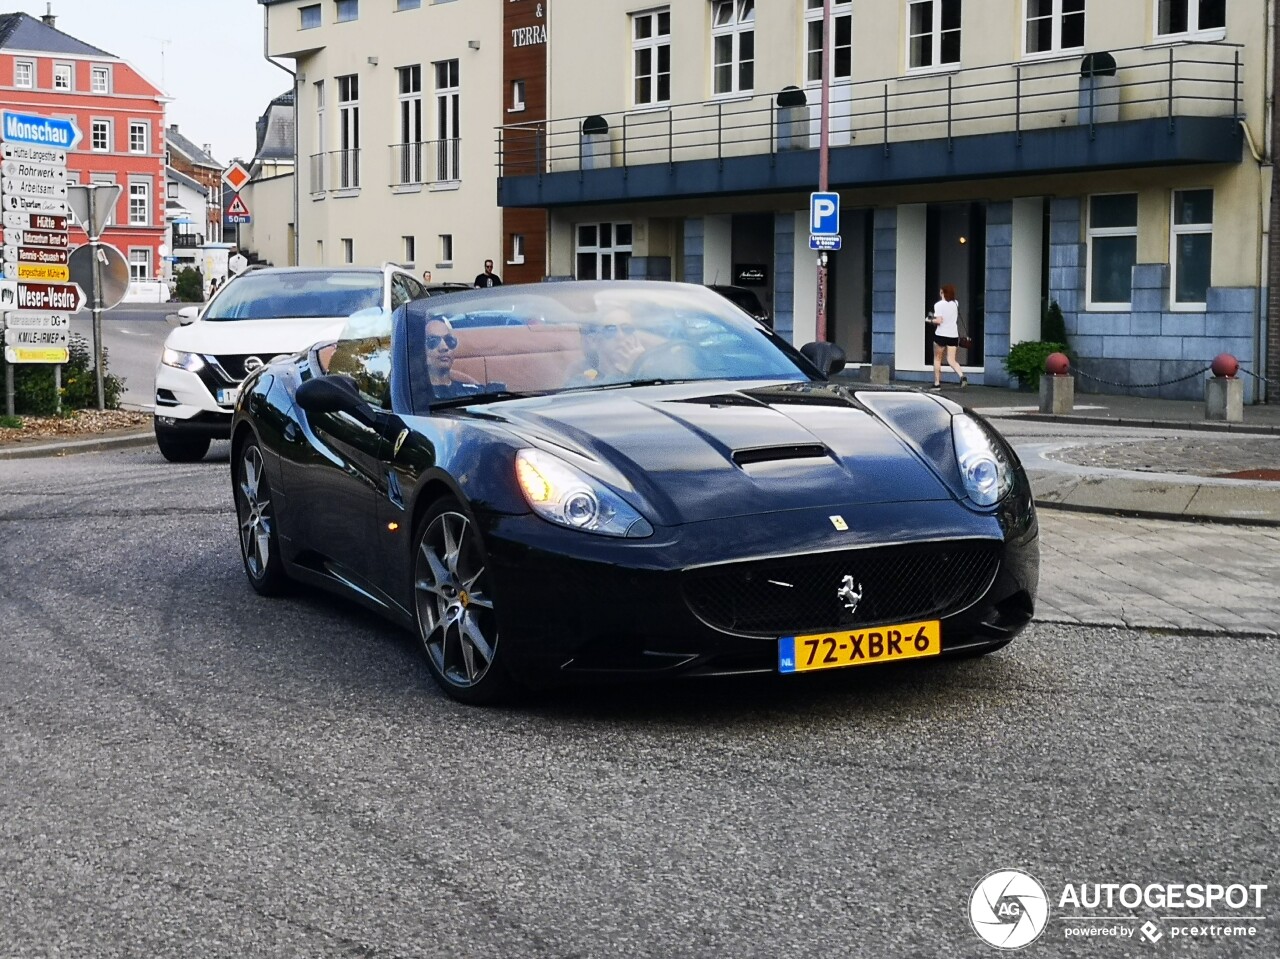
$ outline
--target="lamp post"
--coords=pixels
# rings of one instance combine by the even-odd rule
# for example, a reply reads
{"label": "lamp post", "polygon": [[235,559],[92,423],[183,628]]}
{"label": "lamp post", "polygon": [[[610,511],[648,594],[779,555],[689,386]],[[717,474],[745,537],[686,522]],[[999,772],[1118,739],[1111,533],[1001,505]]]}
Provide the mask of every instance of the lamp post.
{"label": "lamp post", "polygon": [[[831,0],[823,0],[821,39],[821,96],[820,119],[819,170],[818,192],[824,193],[828,191],[830,83],[831,17]],[[817,257],[817,307],[815,337],[816,342],[824,342],[827,338],[826,312],[827,308],[827,251],[819,251]]]}

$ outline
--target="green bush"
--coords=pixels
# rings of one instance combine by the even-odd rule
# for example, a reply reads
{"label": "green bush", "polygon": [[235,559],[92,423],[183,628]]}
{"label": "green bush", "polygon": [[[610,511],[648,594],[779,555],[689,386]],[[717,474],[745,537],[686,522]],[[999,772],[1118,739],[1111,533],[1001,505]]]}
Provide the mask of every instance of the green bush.
{"label": "green bush", "polygon": [[1068,344],[1064,317],[1060,307],[1056,300],[1051,300],[1042,321],[1040,339],[1045,342]]}
{"label": "green bush", "polygon": [[179,273],[176,280],[174,294],[176,299],[187,302],[203,302],[204,298],[202,273],[198,269],[187,267]]}
{"label": "green bush", "polygon": [[1060,352],[1070,355],[1066,344],[1062,342],[1024,341],[1013,346],[1005,360],[1005,368],[1010,374],[1018,377],[1022,385],[1034,389],[1038,388],[1040,377],[1043,373],[1047,357],[1053,353]]}
{"label": "green bush", "polygon": [[[62,380],[61,401],[63,411],[97,408],[96,374],[93,369],[91,347],[82,335],[72,333],[69,339],[69,361],[62,366]],[[47,364],[14,364],[15,413],[30,416],[54,416],[58,408],[52,366]],[[117,409],[125,381],[109,372],[108,351],[103,347],[104,404],[107,409]],[[4,335],[0,332],[0,345]]]}

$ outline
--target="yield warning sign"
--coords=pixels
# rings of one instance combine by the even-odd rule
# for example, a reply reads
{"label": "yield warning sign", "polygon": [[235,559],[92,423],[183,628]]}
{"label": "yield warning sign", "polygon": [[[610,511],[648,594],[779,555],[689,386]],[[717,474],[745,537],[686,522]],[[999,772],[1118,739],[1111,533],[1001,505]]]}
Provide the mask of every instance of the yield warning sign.
{"label": "yield warning sign", "polygon": [[225,212],[225,218],[227,222],[234,223],[251,223],[251,217],[249,209],[239,194],[236,194],[228,205]]}

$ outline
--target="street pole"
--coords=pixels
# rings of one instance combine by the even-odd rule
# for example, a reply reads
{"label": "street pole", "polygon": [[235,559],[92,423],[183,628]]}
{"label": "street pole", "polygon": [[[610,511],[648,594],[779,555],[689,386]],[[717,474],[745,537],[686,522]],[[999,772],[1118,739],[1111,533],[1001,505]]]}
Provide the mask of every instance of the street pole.
{"label": "street pole", "polygon": [[[823,0],[821,66],[821,101],[819,163],[819,192],[828,192],[829,131],[831,52],[831,0]],[[827,252],[819,251],[817,259],[817,309],[815,339],[819,343],[827,340]]]}
{"label": "street pole", "polygon": [[92,312],[93,318],[92,325],[97,401],[97,407],[100,411],[105,409],[105,387],[103,371],[102,328],[101,310],[102,296],[102,265],[103,255],[98,247],[101,229],[99,224],[96,197],[97,184],[89,184],[89,195],[87,233],[92,253],[93,271]]}

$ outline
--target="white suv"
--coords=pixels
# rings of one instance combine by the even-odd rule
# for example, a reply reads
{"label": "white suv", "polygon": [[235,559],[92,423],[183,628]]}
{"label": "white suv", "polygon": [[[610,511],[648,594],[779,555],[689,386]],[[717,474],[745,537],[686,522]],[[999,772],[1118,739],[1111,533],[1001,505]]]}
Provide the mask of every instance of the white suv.
{"label": "white suv", "polygon": [[296,267],[253,270],[228,281],[202,311],[192,306],[178,312],[183,325],[168,335],[155,378],[154,431],[161,454],[170,462],[192,462],[203,458],[213,439],[228,439],[235,399],[244,376],[279,355],[299,352],[328,337],[336,337],[351,314],[374,307],[389,311],[408,301],[429,295],[413,274],[391,265],[380,267]]}

